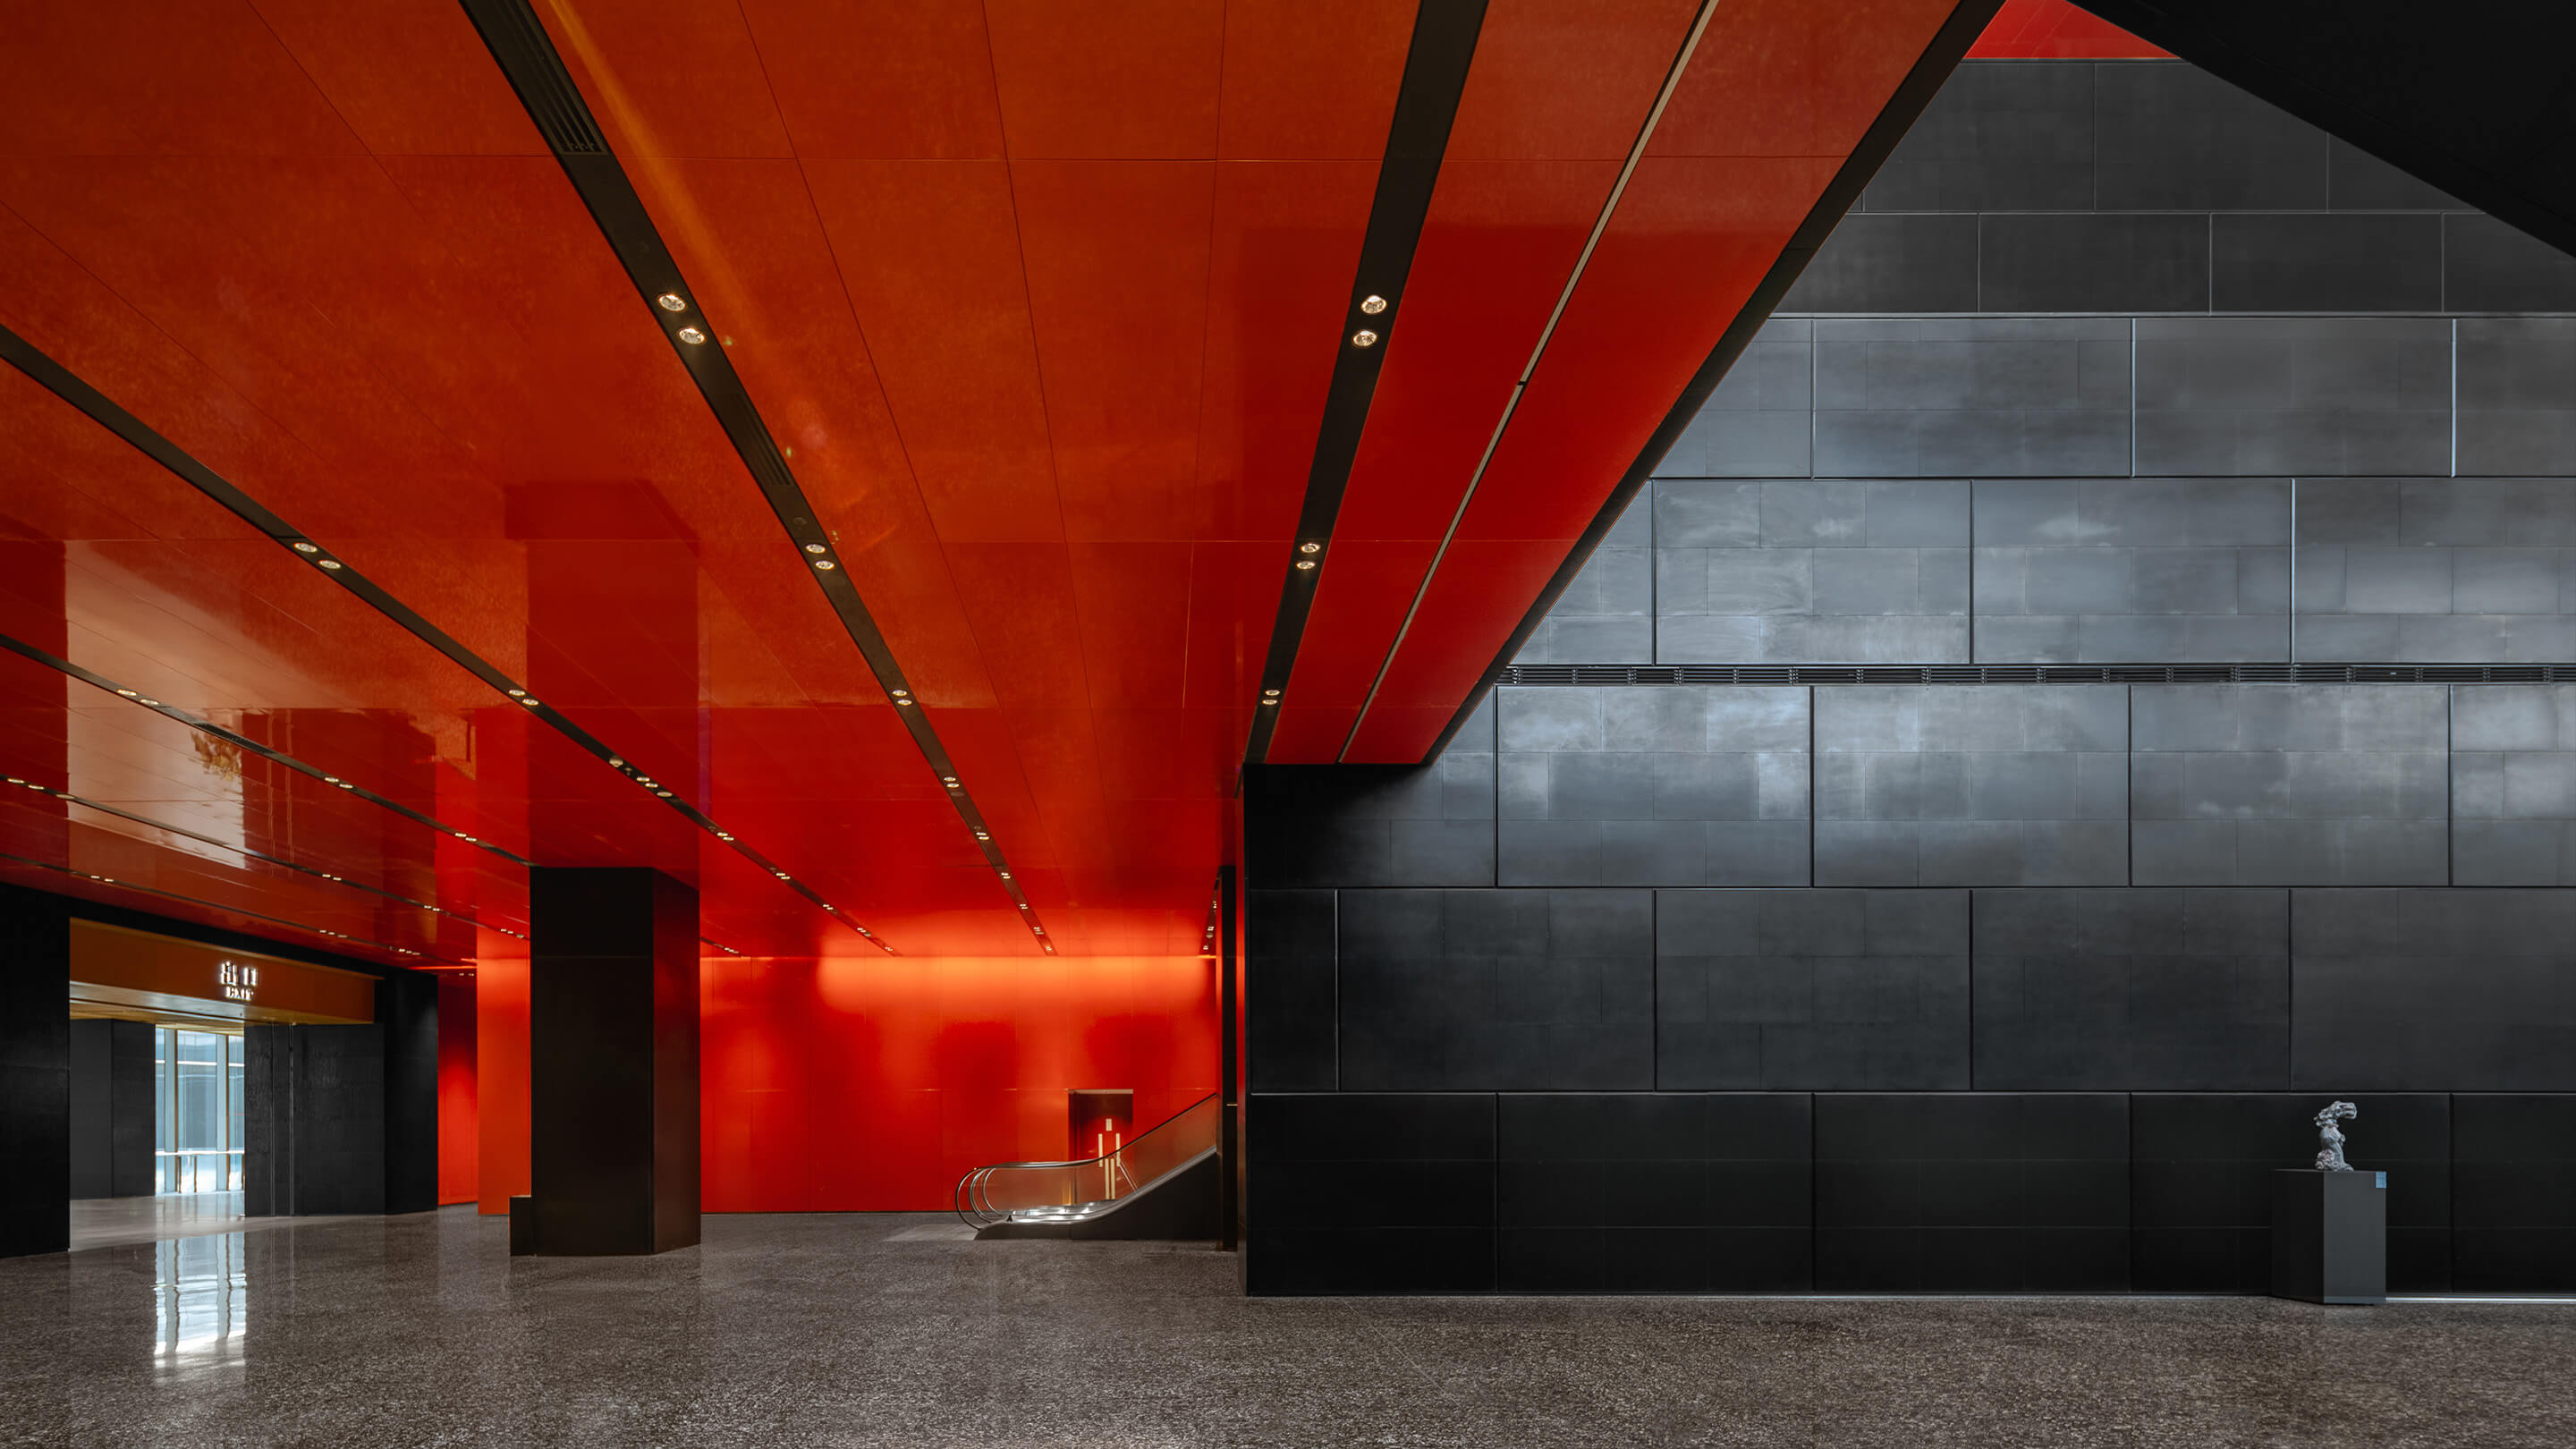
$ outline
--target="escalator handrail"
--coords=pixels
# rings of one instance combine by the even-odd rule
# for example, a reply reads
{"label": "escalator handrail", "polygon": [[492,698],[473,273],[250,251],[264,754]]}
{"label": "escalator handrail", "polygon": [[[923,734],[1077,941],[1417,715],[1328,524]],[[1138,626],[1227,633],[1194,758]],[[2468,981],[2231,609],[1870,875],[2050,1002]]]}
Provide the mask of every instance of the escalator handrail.
{"label": "escalator handrail", "polygon": [[971,1169],[961,1177],[952,1193],[952,1209],[966,1226],[979,1229],[1008,1219],[1008,1211],[994,1209],[983,1190],[995,1172],[1011,1169],[1067,1169],[1088,1167],[1108,1163],[1128,1182],[1131,1195],[1138,1188],[1132,1173],[1128,1172],[1124,1157],[1147,1139],[1222,1095],[1213,1091],[1186,1106],[1112,1152],[1094,1158],[1063,1161],[1031,1161],[988,1164]]}

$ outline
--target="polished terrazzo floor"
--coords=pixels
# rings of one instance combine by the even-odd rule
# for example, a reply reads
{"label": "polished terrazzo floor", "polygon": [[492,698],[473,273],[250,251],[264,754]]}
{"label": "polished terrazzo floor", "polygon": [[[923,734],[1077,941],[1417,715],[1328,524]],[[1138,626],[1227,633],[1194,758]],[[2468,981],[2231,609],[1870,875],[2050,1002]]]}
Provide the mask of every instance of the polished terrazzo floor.
{"label": "polished terrazzo floor", "polygon": [[2576,1419],[2576,1306],[2424,1303],[2338,1310],[2260,1300],[1243,1300],[1230,1258],[1188,1245],[975,1241],[931,1215],[709,1217],[703,1247],[647,1260],[510,1260],[504,1222],[453,1210],[398,1219],[344,1219],[0,1262],[0,1443],[53,1445],[576,1446],[1439,1446],[1660,1445],[1931,1446],[2566,1445]]}

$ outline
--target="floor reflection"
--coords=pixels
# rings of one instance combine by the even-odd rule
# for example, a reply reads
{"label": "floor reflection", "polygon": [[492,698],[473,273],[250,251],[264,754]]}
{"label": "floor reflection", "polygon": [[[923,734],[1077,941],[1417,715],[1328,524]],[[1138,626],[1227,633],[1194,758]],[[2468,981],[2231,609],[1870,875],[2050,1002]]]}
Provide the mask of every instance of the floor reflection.
{"label": "floor reflection", "polygon": [[155,1366],[165,1374],[181,1375],[240,1362],[247,1316],[248,1292],[244,1234],[224,1233],[179,1238],[154,1244]]}

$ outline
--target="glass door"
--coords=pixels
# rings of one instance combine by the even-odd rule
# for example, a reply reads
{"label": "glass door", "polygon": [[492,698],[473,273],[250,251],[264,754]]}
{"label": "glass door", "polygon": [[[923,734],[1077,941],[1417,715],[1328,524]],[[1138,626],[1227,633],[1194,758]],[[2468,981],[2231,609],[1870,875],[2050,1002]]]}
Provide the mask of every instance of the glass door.
{"label": "glass door", "polygon": [[244,1104],[243,1040],[239,1035],[166,1027],[156,1030],[155,1073],[157,1193],[236,1192],[241,1186]]}

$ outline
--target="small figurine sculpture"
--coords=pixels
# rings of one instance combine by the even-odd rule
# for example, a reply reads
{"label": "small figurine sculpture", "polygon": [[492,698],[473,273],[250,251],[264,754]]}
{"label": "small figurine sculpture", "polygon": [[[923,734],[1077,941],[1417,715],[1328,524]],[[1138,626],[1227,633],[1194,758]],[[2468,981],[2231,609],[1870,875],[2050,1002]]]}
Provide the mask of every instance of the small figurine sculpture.
{"label": "small figurine sculpture", "polygon": [[2357,1118],[2357,1108],[2351,1102],[2335,1101],[2320,1111],[2313,1119],[2320,1132],[2321,1151],[2316,1155],[2315,1169],[2329,1172],[2349,1172],[2353,1170],[2345,1159],[2343,1150],[2346,1139],[2335,1123],[2340,1119]]}

